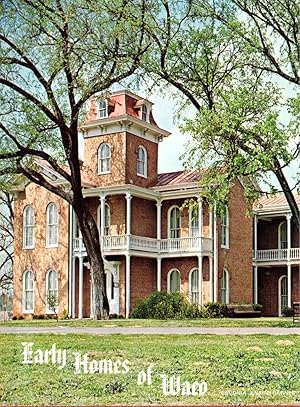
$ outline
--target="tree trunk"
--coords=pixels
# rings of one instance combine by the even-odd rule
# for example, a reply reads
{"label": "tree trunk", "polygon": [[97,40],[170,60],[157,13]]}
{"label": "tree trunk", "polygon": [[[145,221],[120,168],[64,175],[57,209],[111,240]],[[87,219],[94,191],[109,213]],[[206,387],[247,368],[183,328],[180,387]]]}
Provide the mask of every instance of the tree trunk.
{"label": "tree trunk", "polygon": [[98,228],[95,221],[86,207],[80,207],[79,211],[74,208],[85,245],[91,269],[91,282],[93,290],[94,310],[94,319],[108,319],[109,315],[109,305],[106,293],[105,275],[103,257],[102,259]]}

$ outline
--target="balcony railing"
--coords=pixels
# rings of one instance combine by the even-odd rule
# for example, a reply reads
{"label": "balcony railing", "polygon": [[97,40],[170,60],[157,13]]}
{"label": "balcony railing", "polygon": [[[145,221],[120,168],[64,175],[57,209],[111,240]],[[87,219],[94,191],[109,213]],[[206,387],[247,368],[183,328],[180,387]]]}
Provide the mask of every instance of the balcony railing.
{"label": "balcony railing", "polygon": [[256,252],[256,256],[254,252],[254,259],[258,262],[278,262],[292,260],[300,261],[300,248],[291,248],[290,250],[286,249],[279,249],[257,250]]}
{"label": "balcony railing", "polygon": [[[132,235],[119,235],[111,236],[109,235],[102,238],[102,246],[104,252],[110,252],[130,250],[158,253],[181,252],[199,252],[202,246],[202,251],[212,251],[212,240],[208,238],[195,237],[191,237],[171,239],[164,239],[160,240],[153,238],[143,237]],[[73,248],[74,252],[85,252],[85,248],[81,237],[73,238]]]}

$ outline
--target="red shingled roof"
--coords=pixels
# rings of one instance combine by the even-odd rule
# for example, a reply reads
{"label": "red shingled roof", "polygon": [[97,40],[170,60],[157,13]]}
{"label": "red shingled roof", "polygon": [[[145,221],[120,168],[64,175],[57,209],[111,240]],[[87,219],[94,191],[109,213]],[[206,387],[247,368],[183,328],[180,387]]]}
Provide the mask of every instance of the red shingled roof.
{"label": "red shingled roof", "polygon": [[[285,197],[283,193],[278,193],[278,194],[271,196],[264,195],[255,203],[254,207],[260,206],[261,207],[283,206],[287,206],[288,204]],[[298,194],[294,194],[298,206],[300,206],[300,195]]]}
{"label": "red shingled roof", "polygon": [[161,186],[171,185],[182,184],[197,182],[199,181],[200,177],[200,172],[198,171],[175,171],[177,172],[173,172],[158,174],[158,176],[154,186],[156,187]]}

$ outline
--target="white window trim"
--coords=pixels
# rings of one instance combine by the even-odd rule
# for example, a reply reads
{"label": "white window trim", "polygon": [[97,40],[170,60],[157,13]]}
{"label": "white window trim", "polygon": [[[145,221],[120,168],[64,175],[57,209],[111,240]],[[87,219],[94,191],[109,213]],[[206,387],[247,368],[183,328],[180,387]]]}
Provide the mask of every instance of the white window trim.
{"label": "white window trim", "polygon": [[[198,295],[198,301],[194,302],[196,304],[201,304],[201,297],[202,293],[200,292],[199,291],[199,285],[200,273],[198,268],[196,267],[195,267],[191,269],[189,273],[189,298],[192,303],[192,293],[197,293]],[[192,291],[192,275],[194,271],[198,272],[198,278],[197,291]],[[202,283],[201,285],[201,291],[202,289]]]}
{"label": "white window trim", "polygon": [[288,276],[286,275],[282,275],[278,280],[278,316],[280,317],[282,316],[281,309],[281,283],[284,278],[286,278],[287,279],[287,283],[288,283]]}
{"label": "white window trim", "polygon": [[179,210],[180,218],[179,227],[180,235],[178,239],[182,238],[181,237],[181,215],[180,208],[176,205],[172,205],[168,210],[168,239],[176,239],[171,237],[171,228],[170,230],[171,224],[171,213],[174,208],[177,208]]}
{"label": "white window trim", "polygon": [[[109,143],[104,142],[99,145],[98,150],[97,157],[98,161],[97,166],[98,164],[98,175],[110,174],[111,172],[111,147]],[[101,158],[101,160],[109,160],[109,170],[107,171],[100,171],[101,165],[100,167],[100,152],[103,146],[105,146],[106,144],[109,148],[109,153],[110,151],[109,157],[103,158]]]}
{"label": "white window trim", "polygon": [[[101,99],[103,100],[98,100],[97,105],[97,118],[99,119],[103,119],[108,117],[108,103],[106,99]],[[105,109],[104,108],[100,109],[100,103],[103,102],[105,103]],[[100,116],[100,110],[103,111],[105,110],[105,115],[104,116]]]}
{"label": "white window trim", "polygon": [[[196,206],[189,210],[189,236],[192,237],[198,237],[199,235],[199,225],[200,227],[199,220],[199,206]],[[192,228],[192,223],[194,218],[193,217],[193,211],[196,210],[197,210],[198,222],[198,228]],[[192,232],[193,229],[197,231],[196,235],[193,235]]]}
{"label": "white window trim", "polygon": [[226,209],[226,227],[225,234],[226,232],[225,238],[226,240],[225,244],[222,244],[222,230],[223,226],[222,219],[224,215],[222,215],[221,220],[221,240],[220,238],[221,244],[221,248],[228,249],[229,249],[229,211],[227,207]]}
{"label": "white window trim", "polygon": [[[110,206],[106,201],[105,205],[104,216],[104,236],[109,236],[109,234],[111,223],[111,211]],[[106,211],[108,207],[108,224],[105,223],[106,217]]]}
{"label": "white window trim", "polygon": [[[52,203],[49,203],[46,209],[46,248],[57,248],[59,243],[59,214],[58,207],[55,203],[51,202]],[[50,206],[54,206],[53,205],[55,206],[57,215],[57,220],[56,224],[52,224],[50,225],[49,223],[50,215],[49,217]],[[50,230],[49,226],[54,226],[56,225],[56,242],[51,244],[50,243]]]}
{"label": "white window trim", "polygon": [[[23,210],[23,249],[34,249],[35,245],[35,212],[33,207],[31,206],[33,205],[27,204]],[[26,226],[26,224],[27,214],[25,217],[25,211],[26,213],[28,208],[31,208],[33,212],[33,225]],[[29,228],[27,227],[31,227],[33,228],[32,239],[32,243],[31,245],[27,245],[26,242],[26,228]]]}
{"label": "white window trim", "polygon": [[[57,301],[58,303],[58,294],[59,290],[58,289],[58,275],[56,270],[54,269],[49,269],[46,274],[46,314],[55,314],[55,312],[54,311],[49,309],[48,299],[49,281],[49,275],[51,271],[54,271],[56,273],[57,287]],[[56,311],[57,311],[58,304],[57,303]]]}
{"label": "white window trim", "polygon": [[[32,314],[34,313],[34,309],[35,297],[34,299],[35,284],[34,275],[32,270],[26,270],[23,272],[22,281],[22,310],[23,314]],[[25,275],[29,272],[33,273],[32,274],[33,283],[32,294],[33,292],[32,299],[33,297],[32,304],[32,309],[26,309],[25,306],[26,303],[25,298]]]}
{"label": "white window trim", "polygon": [[227,269],[223,269],[222,274],[220,289],[221,289],[221,296],[220,300],[222,301],[223,277],[224,273],[225,274],[226,284],[226,293],[225,304],[229,304],[230,292],[230,286],[229,284],[230,280],[229,273]]}
{"label": "white window trim", "polygon": [[[140,145],[137,150],[137,175],[144,178],[147,178],[148,174],[148,156],[146,148],[144,146]],[[139,169],[138,163],[142,160],[139,160],[139,151],[140,149],[143,150],[145,159],[144,162],[144,174],[140,173],[139,173],[138,169]]]}
{"label": "white window trim", "polygon": [[288,240],[287,231],[287,226],[286,221],[282,221],[278,226],[277,234],[278,238],[278,249],[285,250],[283,249],[287,249],[287,247],[282,249],[281,248],[281,240],[282,230],[282,226],[285,225],[286,229],[286,247],[287,245]]}
{"label": "white window trim", "polygon": [[181,279],[181,274],[179,270],[175,268],[170,269],[167,275],[167,292],[169,293],[174,291],[170,291],[171,281],[171,276],[172,272],[176,271],[177,272],[179,273],[179,283],[180,281],[179,291],[175,291],[180,293],[181,291],[182,286]]}

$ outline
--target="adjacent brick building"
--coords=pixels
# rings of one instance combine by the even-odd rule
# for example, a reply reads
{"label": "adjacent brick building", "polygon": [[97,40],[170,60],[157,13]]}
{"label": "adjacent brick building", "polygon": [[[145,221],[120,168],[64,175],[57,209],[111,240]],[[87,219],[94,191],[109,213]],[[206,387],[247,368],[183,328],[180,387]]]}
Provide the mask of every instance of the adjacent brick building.
{"label": "adjacent brick building", "polygon": [[[232,185],[227,213],[220,220],[201,197],[198,183],[201,173],[180,171],[162,174],[158,174],[157,169],[159,144],[171,134],[157,126],[152,114],[152,103],[127,91],[119,91],[101,100],[91,99],[87,119],[81,129],[84,137],[83,184],[83,193],[97,221],[105,263],[107,291],[111,314],[129,315],[138,299],[147,296],[155,290],[180,291],[197,303],[202,304],[210,301],[253,303],[253,275],[255,288],[255,300],[264,304],[268,313],[275,314],[278,310],[268,305],[263,288],[266,280],[265,267],[269,267],[269,263],[260,263],[259,250],[271,248],[272,242],[266,243],[258,239],[253,274],[253,251],[252,219],[247,216],[242,183],[238,180]],[[47,300],[49,291],[58,296],[58,312],[76,318],[93,316],[93,307],[89,265],[84,245],[73,212],[65,202],[34,184],[29,184],[20,190],[15,204],[16,212],[15,220],[14,315],[27,315],[52,313]],[[59,176],[46,163],[40,162],[41,171],[59,183]],[[256,237],[266,222],[258,210],[255,219],[259,219]],[[286,263],[280,263],[276,276],[284,275]],[[196,203],[192,210],[182,204],[189,198]]]}

